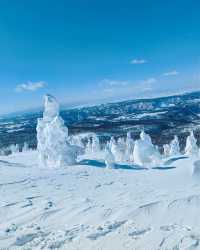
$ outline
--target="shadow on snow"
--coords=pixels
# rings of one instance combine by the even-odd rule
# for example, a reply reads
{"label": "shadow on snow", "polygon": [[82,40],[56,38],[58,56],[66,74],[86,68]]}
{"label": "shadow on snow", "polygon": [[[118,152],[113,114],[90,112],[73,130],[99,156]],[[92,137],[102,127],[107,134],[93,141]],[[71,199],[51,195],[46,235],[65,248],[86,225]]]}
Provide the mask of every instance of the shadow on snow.
{"label": "shadow on snow", "polygon": [[[106,164],[103,162],[99,160],[95,160],[85,159],[77,163],[81,165],[85,165],[92,166],[102,168],[106,168]],[[134,170],[147,170],[147,168],[137,165],[120,164],[115,163],[113,169],[117,169]]]}

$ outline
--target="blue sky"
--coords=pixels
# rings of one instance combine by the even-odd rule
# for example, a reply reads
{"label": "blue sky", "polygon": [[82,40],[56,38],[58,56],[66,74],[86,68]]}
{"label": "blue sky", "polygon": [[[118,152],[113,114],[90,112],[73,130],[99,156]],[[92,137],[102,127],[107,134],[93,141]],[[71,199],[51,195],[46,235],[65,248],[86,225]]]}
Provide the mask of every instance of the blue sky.
{"label": "blue sky", "polygon": [[191,90],[200,89],[200,1],[189,0],[185,1],[140,0],[106,1],[88,0],[67,1],[61,0],[57,1],[47,0],[14,1],[1,1],[0,8],[0,114],[40,106],[42,102],[42,96],[46,93],[50,93],[56,96],[61,102],[70,104],[89,103],[130,98],[147,97]]}

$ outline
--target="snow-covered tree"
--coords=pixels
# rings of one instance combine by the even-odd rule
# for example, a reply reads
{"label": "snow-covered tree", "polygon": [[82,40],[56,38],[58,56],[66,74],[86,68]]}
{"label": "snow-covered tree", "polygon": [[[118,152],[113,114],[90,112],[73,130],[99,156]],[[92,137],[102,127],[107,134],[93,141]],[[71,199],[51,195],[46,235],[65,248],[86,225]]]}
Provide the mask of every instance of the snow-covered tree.
{"label": "snow-covered tree", "polygon": [[122,162],[126,160],[125,156],[126,152],[126,142],[124,138],[123,137],[119,137],[121,138],[118,138],[117,143],[117,153],[118,151],[117,156],[119,162]]}
{"label": "snow-covered tree", "polygon": [[146,133],[144,132],[146,131],[142,130],[140,136],[141,140],[142,140],[151,145],[152,143],[151,137]]}
{"label": "snow-covered tree", "polygon": [[5,156],[6,154],[5,150],[4,149],[0,149],[0,156]]}
{"label": "snow-covered tree", "polygon": [[148,167],[149,165],[158,163],[160,159],[160,154],[154,145],[152,144],[151,137],[143,131],[142,131],[140,135],[140,139],[136,141],[135,142],[134,150],[133,153],[134,163],[142,166],[146,166]]}
{"label": "snow-covered tree", "polygon": [[125,141],[121,138],[120,138],[116,141],[114,137],[111,137],[110,144],[110,149],[115,159],[115,162],[120,162],[124,160],[125,150]]}
{"label": "snow-covered tree", "polygon": [[171,156],[175,156],[180,154],[180,149],[178,137],[175,135],[173,140],[172,140],[170,144],[170,148],[169,155]]}
{"label": "snow-covered tree", "polygon": [[98,136],[95,134],[92,136],[92,142],[91,147],[92,153],[97,153],[101,150],[100,143]]}
{"label": "snow-covered tree", "polygon": [[126,145],[125,156],[125,160],[128,161],[133,161],[133,156],[134,144],[135,144],[133,139],[131,138],[131,134],[129,131],[127,134],[126,141]]}
{"label": "snow-covered tree", "polygon": [[29,150],[29,146],[27,142],[25,142],[22,148],[22,152],[27,152]]}
{"label": "snow-covered tree", "polygon": [[115,158],[111,151],[110,147],[107,145],[106,144],[105,151],[105,163],[107,168],[114,168],[115,164]]}
{"label": "snow-covered tree", "polygon": [[170,145],[169,144],[165,144],[164,146],[163,144],[163,148],[164,152],[163,152],[165,157],[169,157],[170,153]]}
{"label": "snow-covered tree", "polygon": [[75,145],[83,149],[85,148],[84,144],[82,140],[82,136],[79,134],[75,135],[70,136],[69,140],[72,145]]}
{"label": "snow-covered tree", "polygon": [[199,150],[197,144],[197,140],[194,135],[193,131],[191,131],[189,136],[187,137],[185,150],[185,154],[188,156],[198,155]]}
{"label": "snow-covered tree", "polygon": [[87,154],[91,154],[92,152],[92,143],[91,138],[88,138],[87,141],[85,149],[85,153]]}
{"label": "snow-covered tree", "polygon": [[38,119],[37,130],[37,148],[39,155],[39,160],[41,165],[47,167],[60,167],[66,164],[71,164],[75,163],[77,155],[77,151],[73,146],[69,144],[68,140],[68,130],[64,123],[63,119],[59,115],[59,105],[57,101],[54,97],[50,95],[46,95],[44,99],[45,100],[43,118]]}
{"label": "snow-covered tree", "polygon": [[11,154],[19,153],[19,145],[17,144],[12,144],[10,147]]}

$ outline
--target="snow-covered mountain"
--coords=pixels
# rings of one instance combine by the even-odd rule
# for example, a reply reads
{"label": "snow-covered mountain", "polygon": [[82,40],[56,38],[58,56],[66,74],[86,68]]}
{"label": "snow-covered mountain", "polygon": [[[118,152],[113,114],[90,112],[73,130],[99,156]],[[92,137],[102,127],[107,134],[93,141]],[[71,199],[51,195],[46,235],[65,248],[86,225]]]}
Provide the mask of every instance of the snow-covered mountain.
{"label": "snow-covered mountain", "polygon": [[[41,118],[37,122],[37,150],[30,150],[25,143],[22,153],[17,145],[12,145],[10,155],[0,153],[0,249],[19,250],[49,250],[53,249],[68,250],[86,250],[101,249],[108,250],[112,249],[121,250],[184,250],[199,249],[200,242],[199,225],[200,187],[200,149],[197,144],[197,139],[192,130],[187,137],[185,150],[180,152],[179,139],[176,135],[171,142],[163,147],[164,151],[160,152],[158,146],[153,144],[150,136],[142,129],[138,140],[133,140],[131,133],[127,133],[126,138],[120,137],[112,137],[105,143],[101,143],[100,137],[93,133],[80,134],[71,136],[60,115],[59,104],[55,97],[47,94],[44,99],[44,111]],[[31,124],[34,131],[34,122],[38,114],[20,115],[13,120],[4,121],[4,126],[17,134],[28,129]],[[93,109],[96,113],[93,123],[98,116],[98,109],[102,116],[110,109],[111,116],[120,107],[127,110],[127,105],[134,105],[135,101],[131,102],[102,105],[97,107],[79,109],[63,111],[63,117],[70,117],[68,112],[87,112],[91,115]],[[151,113],[163,112],[163,103],[159,105],[159,99],[136,101],[139,106],[136,110],[140,116],[139,122],[148,109],[149,119],[155,116]],[[198,119],[190,112],[185,112],[188,116],[188,122],[176,127],[176,129],[185,128],[196,124],[195,129],[198,125]],[[175,96],[172,103],[178,102],[175,106],[167,104],[166,99],[164,108],[173,111],[181,107]],[[122,133],[127,129],[115,127],[115,116],[111,119],[107,118],[112,124],[112,128],[107,134],[112,134],[115,128]],[[130,111],[124,111],[124,117],[134,111],[133,107]],[[194,102],[194,98],[186,101],[193,106]],[[75,122],[67,120],[71,126],[76,126]],[[86,144],[81,140],[87,139]],[[106,133],[100,130],[99,134]],[[158,136],[160,130],[156,129]],[[139,113],[139,108],[144,111]],[[160,111],[154,111],[160,107]]]}
{"label": "snow-covered mountain", "polygon": [[[94,132],[103,138],[112,135],[118,136],[125,135],[128,131],[132,132],[133,137],[137,138],[142,127],[150,134],[154,142],[159,145],[162,145],[172,140],[174,134],[179,135],[180,142],[183,148],[189,128],[195,127],[196,131],[195,134],[199,141],[199,137],[198,126],[200,122],[200,92],[193,92],[180,95],[148,99],[131,100],[120,102],[103,104],[96,106],[85,107],[69,109],[63,109],[61,114],[65,122],[69,129],[69,133],[73,134],[87,132]],[[24,142],[28,142],[32,147],[36,147],[36,129],[37,119],[42,116],[42,112],[32,112],[30,113],[24,113],[13,116],[5,116],[0,118],[0,147],[4,147],[14,143],[22,145]]]}

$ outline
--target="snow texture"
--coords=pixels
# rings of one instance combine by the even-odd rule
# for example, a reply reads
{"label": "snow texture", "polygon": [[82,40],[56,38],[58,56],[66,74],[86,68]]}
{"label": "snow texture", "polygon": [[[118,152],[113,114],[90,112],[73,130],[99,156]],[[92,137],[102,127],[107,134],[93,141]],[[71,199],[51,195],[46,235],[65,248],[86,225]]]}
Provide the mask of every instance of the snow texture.
{"label": "snow texture", "polygon": [[69,166],[52,170],[48,168],[42,169],[38,168],[37,151],[29,151],[6,156],[0,156],[0,245],[0,249],[19,250],[39,250],[46,249],[73,250],[77,249],[86,250],[101,249],[108,250],[112,249],[123,250],[150,250],[199,249],[200,235],[200,229],[199,208],[200,204],[199,179],[200,174],[198,158],[173,159],[172,163],[166,167],[149,169],[137,168],[129,169],[124,165],[118,164],[118,167],[107,171],[106,166],[98,164],[98,161],[91,161],[85,165],[80,163],[75,166]]}

